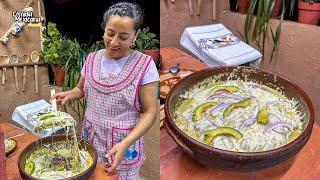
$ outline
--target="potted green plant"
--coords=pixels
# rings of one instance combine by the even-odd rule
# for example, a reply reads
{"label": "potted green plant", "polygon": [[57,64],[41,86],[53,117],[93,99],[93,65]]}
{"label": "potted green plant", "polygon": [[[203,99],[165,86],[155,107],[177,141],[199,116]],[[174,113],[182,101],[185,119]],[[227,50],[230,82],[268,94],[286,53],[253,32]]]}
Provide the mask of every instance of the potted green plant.
{"label": "potted green plant", "polygon": [[298,7],[299,11],[298,16],[298,22],[304,23],[306,24],[317,25],[319,21],[320,17],[320,0],[299,0],[298,3]]}
{"label": "potted green plant", "polygon": [[[285,0],[281,0],[283,4],[281,12],[280,19],[275,31],[269,26],[269,20],[271,19],[275,4],[277,0],[251,0],[251,2],[247,14],[244,26],[244,39],[247,44],[252,43],[256,45],[264,57],[266,41],[268,36],[266,34],[271,33],[273,45],[271,54],[270,59],[270,63],[278,50],[280,40],[281,30],[281,26],[283,21],[286,8]],[[255,9],[257,13],[255,18],[253,18]],[[294,5],[294,1],[291,1],[290,4],[292,7]]]}
{"label": "potted green plant", "polygon": [[[247,14],[250,4],[251,0],[237,0],[238,11],[243,14]],[[283,3],[281,2],[284,0],[275,0],[275,2],[272,12],[271,17],[276,18],[280,16],[282,8]]]}
{"label": "potted green plant", "polygon": [[151,56],[152,56],[153,59],[158,68],[159,67],[160,61],[160,50],[158,49],[159,41],[160,40],[156,39],[156,34],[152,33],[151,33],[149,28],[143,28],[143,29],[139,34],[135,42],[135,49],[139,50],[139,51]]}
{"label": "potted green plant", "polygon": [[[65,72],[63,88],[64,91],[70,90],[77,86],[78,83],[81,75],[81,69],[82,69],[86,59],[88,53],[104,48],[104,45],[102,41],[98,41],[89,45],[87,44],[80,44],[76,41],[78,40],[72,40],[74,41],[69,40],[70,46],[69,52],[71,53],[70,58],[66,61],[65,68]],[[79,120],[82,121],[83,119],[83,113],[85,109],[86,105],[86,102],[84,98],[79,100],[70,101],[66,109],[73,111],[77,115]]]}
{"label": "potted green plant", "polygon": [[60,86],[64,85],[63,84],[64,74],[64,69],[63,67],[70,56],[69,54],[70,52],[66,50],[69,49],[70,41],[61,35],[56,26],[56,24],[49,22],[47,26],[47,32],[44,38],[43,47],[41,54],[45,62],[51,66],[54,73],[55,83],[55,85]]}

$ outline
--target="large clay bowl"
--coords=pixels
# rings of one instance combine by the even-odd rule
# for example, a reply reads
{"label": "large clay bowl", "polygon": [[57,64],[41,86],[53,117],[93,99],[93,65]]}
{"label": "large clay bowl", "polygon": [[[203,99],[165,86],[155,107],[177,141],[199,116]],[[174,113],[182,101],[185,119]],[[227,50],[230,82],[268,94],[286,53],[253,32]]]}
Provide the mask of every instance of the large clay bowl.
{"label": "large clay bowl", "polygon": [[[273,73],[258,69],[249,67],[219,67],[215,68],[210,68],[199,71],[186,77],[176,84],[174,88],[168,94],[165,105],[165,113],[166,117],[165,124],[166,129],[169,134],[175,141],[186,153],[199,162],[203,164],[209,165],[228,170],[249,171],[270,167],[285,161],[291,158],[301,150],[308,140],[312,132],[312,128],[314,123],[314,110],[311,101],[305,92],[296,84],[280,76]],[[179,101],[179,95],[194,85],[209,77],[224,74],[221,78],[221,80],[226,80],[226,78],[231,72],[235,72],[238,78],[244,79],[245,75],[246,75],[248,79],[255,82],[259,82],[272,88],[278,87],[290,98],[294,97],[301,105],[301,110],[306,112],[306,117],[302,120],[304,125],[304,131],[297,139],[286,145],[276,149],[260,152],[251,153],[227,151],[208,146],[190,137],[179,129],[175,124],[172,117],[174,105]]]}
{"label": "large clay bowl", "polygon": [[[26,159],[37,147],[37,146],[40,145],[41,140],[43,144],[47,143],[48,142],[52,142],[61,141],[66,139],[66,135],[64,134],[58,134],[60,135],[56,135],[43,138],[37,140],[28,145],[21,153],[18,160],[18,165],[20,174],[23,178],[24,179],[28,179],[32,180],[37,179],[27,174],[24,169],[25,165]],[[95,169],[97,162],[97,154],[96,150],[92,144],[82,139],[78,138],[78,142],[80,147],[84,147],[88,150],[91,155],[93,159],[93,163],[88,169],[81,173],[72,177],[66,178],[69,180],[77,180],[75,179],[85,180],[89,179],[95,170]],[[67,137],[70,139],[71,137],[72,136]]]}

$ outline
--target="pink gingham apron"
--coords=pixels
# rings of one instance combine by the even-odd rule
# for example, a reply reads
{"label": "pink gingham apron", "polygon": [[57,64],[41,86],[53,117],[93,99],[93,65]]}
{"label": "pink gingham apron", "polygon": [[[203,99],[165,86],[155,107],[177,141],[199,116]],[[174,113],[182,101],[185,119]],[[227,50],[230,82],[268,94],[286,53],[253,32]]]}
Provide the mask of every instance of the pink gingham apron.
{"label": "pink gingham apron", "polygon": [[[112,75],[106,76],[100,73],[101,66],[101,62],[103,55],[103,50],[100,50],[89,54],[86,61],[84,79],[85,79],[83,91],[87,100],[87,107],[85,112],[85,116],[83,128],[83,138],[92,142],[98,153],[98,162],[103,163],[111,163],[104,158],[107,151],[111,149],[114,145],[122,140],[132,131],[140,117],[141,112],[139,98],[139,86],[144,74],[152,59],[148,56],[136,51],[129,55],[127,60],[121,72],[116,75]],[[123,160],[117,168],[117,171],[127,171],[139,169],[145,160],[144,145],[143,137],[141,137],[126,150]]]}

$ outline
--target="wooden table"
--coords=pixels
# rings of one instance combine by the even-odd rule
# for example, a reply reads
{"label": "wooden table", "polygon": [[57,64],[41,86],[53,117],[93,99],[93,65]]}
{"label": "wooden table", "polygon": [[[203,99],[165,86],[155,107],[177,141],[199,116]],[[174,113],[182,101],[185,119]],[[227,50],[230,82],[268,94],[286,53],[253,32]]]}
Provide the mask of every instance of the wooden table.
{"label": "wooden table", "polygon": [[[286,162],[280,164],[273,167],[258,171],[248,172],[239,172],[227,171],[203,165],[194,160],[181,150],[168,134],[164,127],[160,131],[160,175],[161,179],[191,179],[195,180],[199,179],[235,179],[239,180],[244,179],[279,179],[298,180],[302,179],[311,180],[313,179],[320,180],[320,143],[319,139],[320,135],[320,129],[319,122],[316,121],[313,130],[312,134],[309,140],[302,150],[292,159]],[[174,65],[179,61],[181,65],[184,69],[200,70],[207,67],[205,64],[176,48],[168,47],[170,48],[163,48],[160,50],[162,58],[162,67],[168,68]]]}
{"label": "wooden table", "polygon": [[[18,164],[18,159],[20,154],[24,148],[32,142],[40,138],[31,133],[27,131],[9,123],[0,123],[0,126],[2,130],[3,130],[5,134],[5,138],[11,137],[16,135],[23,134],[24,135],[14,138],[13,139],[17,142],[17,146],[13,153],[9,154],[9,155],[6,160],[6,165],[8,180],[18,180],[22,179],[19,173]],[[109,176],[104,172],[104,168],[103,165],[98,163],[95,171],[91,178],[91,180],[95,180],[102,179],[106,180],[113,179],[118,179],[118,177],[116,176]],[[0,178],[1,180],[1,175]]]}

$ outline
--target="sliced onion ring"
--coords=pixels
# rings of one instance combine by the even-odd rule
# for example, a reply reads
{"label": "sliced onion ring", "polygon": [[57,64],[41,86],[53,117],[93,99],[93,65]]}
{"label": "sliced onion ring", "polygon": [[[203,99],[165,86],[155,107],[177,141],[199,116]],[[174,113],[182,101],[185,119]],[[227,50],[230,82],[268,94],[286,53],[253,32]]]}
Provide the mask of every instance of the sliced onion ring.
{"label": "sliced onion ring", "polygon": [[206,99],[209,99],[207,100],[212,99],[216,97],[224,96],[224,94],[228,92],[225,91],[219,91],[217,92],[212,95],[211,95]]}
{"label": "sliced onion ring", "polygon": [[222,97],[231,98],[239,100],[243,100],[245,98],[239,95],[233,94],[226,91],[220,91],[212,95],[207,98],[208,100],[218,97]]}
{"label": "sliced onion ring", "polygon": [[290,132],[290,128],[289,128],[285,126],[285,129],[283,130],[278,129],[274,128],[273,131],[280,134],[286,134]]}
{"label": "sliced onion ring", "polygon": [[209,114],[209,110],[205,112],[205,116],[206,120],[210,122],[213,126],[217,127],[221,127],[212,121],[214,121],[214,119],[212,119],[208,116],[211,116]]}
{"label": "sliced onion ring", "polygon": [[250,118],[246,120],[245,120],[240,126],[238,130],[240,130],[244,128],[245,126],[249,126],[253,124],[254,124],[254,123],[256,120],[256,118]]}
{"label": "sliced onion ring", "polygon": [[228,107],[230,103],[227,103],[223,102],[219,104],[211,109],[210,110],[210,114],[216,113],[217,112],[227,107],[227,105]]}
{"label": "sliced onion ring", "polygon": [[265,134],[269,132],[275,128],[280,127],[286,127],[290,129],[293,129],[294,127],[293,125],[287,122],[283,121],[277,121],[279,122],[270,123],[265,129],[263,133]]}

